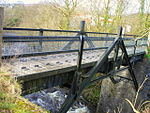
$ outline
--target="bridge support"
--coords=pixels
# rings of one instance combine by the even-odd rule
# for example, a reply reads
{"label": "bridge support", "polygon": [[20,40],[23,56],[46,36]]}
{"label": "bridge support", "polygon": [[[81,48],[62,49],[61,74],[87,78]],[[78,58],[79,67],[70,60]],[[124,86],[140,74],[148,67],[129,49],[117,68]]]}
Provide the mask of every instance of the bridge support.
{"label": "bridge support", "polygon": [[[110,78],[107,78],[102,81],[102,82],[99,100],[99,102],[97,106],[97,113],[107,113],[105,112],[114,113],[118,113],[120,111],[122,113],[132,113],[133,111],[129,104],[124,100],[127,99],[134,103],[136,92],[132,83],[132,81],[125,80],[125,79],[120,82],[116,84],[113,83]],[[144,80],[146,72],[144,71],[146,70],[144,66],[145,66],[146,62],[146,61],[143,60],[142,62],[137,62],[134,66],[134,72],[136,76],[138,84],[141,85]],[[123,71],[116,74],[124,77],[128,77],[129,79],[130,74],[128,70]],[[142,100],[143,101],[141,97],[142,97],[141,92],[139,92],[139,95],[136,104],[136,108]]]}
{"label": "bridge support", "polygon": [[[103,80],[104,79],[110,77],[112,82],[115,84],[121,81],[119,79],[119,81],[114,78],[116,76],[122,78],[126,80],[131,80],[134,85],[135,91],[139,90],[138,89],[138,84],[134,73],[133,70],[132,66],[130,62],[128,54],[126,50],[124,42],[122,38],[122,27],[120,27],[119,30],[118,36],[111,45],[100,58],[97,62],[95,66],[88,72],[85,74],[80,73],[80,68],[78,68],[79,67],[81,67],[81,63],[79,63],[77,64],[77,70],[74,76],[73,83],[72,81],[72,86],[66,99],[59,112],[60,113],[66,113],[73,104],[75,101],[81,94],[84,89],[91,84],[97,81]],[[101,69],[106,61],[107,61],[108,57],[113,50],[115,50],[114,53],[114,63],[113,70],[102,76],[98,77],[94,77],[97,72]],[[130,78],[121,76],[116,74],[117,73],[124,70],[126,70],[128,69],[130,74]],[[78,61],[82,61],[82,54],[80,54],[80,50],[81,52],[83,49],[83,45],[82,41],[84,40],[84,37],[80,37],[82,47],[81,45],[80,49],[79,54]],[[127,61],[128,66],[122,68],[121,63],[122,65],[123,59],[126,63]],[[122,54],[120,60],[119,59],[119,48],[122,52]],[[85,79],[80,79],[81,77],[85,77]],[[115,64],[116,63],[118,64]]]}
{"label": "bridge support", "polygon": [[[135,96],[136,92],[134,88],[133,83],[127,80],[124,80],[116,84],[113,83],[110,78],[107,78],[102,81],[102,82],[100,94],[99,101],[97,108],[97,112],[95,113],[115,113],[115,112],[117,113],[119,109],[121,110],[122,108],[123,112],[124,113],[130,113],[132,110],[129,105],[125,102],[125,98],[130,99],[128,100],[133,100]],[[129,74],[127,70],[126,70],[122,72],[117,73],[120,75],[125,77],[129,77]]]}
{"label": "bridge support", "polygon": [[1,66],[2,51],[2,43],[3,29],[3,24],[4,12],[4,8],[2,7],[0,7],[0,68]]}

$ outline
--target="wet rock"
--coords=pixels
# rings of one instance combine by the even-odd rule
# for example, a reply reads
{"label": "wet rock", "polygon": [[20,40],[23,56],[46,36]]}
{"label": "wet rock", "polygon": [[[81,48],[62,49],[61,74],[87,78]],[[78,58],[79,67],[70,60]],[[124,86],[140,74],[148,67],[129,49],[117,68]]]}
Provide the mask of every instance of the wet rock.
{"label": "wet rock", "polygon": [[[134,87],[133,82],[129,81],[122,81],[116,84],[113,84],[111,80],[108,78],[102,81],[100,97],[99,103],[97,109],[97,113],[102,112],[107,112],[111,113],[115,111],[117,111],[118,108],[120,108],[122,109],[122,113],[129,113],[133,112],[133,111],[130,106],[125,100],[125,98],[129,99],[132,103],[135,98],[136,92]],[[134,66],[134,71],[137,81],[139,85],[140,86],[143,82],[147,73],[150,73],[150,68],[145,68],[148,66],[150,66],[150,62],[148,61],[140,61],[142,62],[137,62]],[[143,88],[139,91],[138,96],[136,103],[136,107],[142,102],[148,100],[150,100],[149,95],[148,97],[150,89],[149,85],[150,81],[150,77],[149,76],[147,80],[144,84]],[[118,73],[120,76],[128,77],[129,79],[130,75],[128,71],[125,71]]]}

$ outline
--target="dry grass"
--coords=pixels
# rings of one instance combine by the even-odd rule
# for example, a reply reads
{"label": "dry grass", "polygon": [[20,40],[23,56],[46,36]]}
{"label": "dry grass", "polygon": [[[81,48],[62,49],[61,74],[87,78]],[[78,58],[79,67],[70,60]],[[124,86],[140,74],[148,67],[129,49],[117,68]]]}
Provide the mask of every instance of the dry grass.
{"label": "dry grass", "polygon": [[11,76],[11,74],[6,72],[6,68],[0,68],[0,113],[49,113],[45,110],[44,110],[38,106],[33,104],[27,100],[20,96],[21,92],[21,88],[20,84],[18,84],[15,78]]}
{"label": "dry grass", "polygon": [[135,107],[135,105],[136,105],[140,90],[143,88],[144,84],[147,80],[149,78],[145,78],[141,85],[140,86],[137,92],[133,103],[128,99],[125,99],[131,107],[134,113],[150,113],[150,101],[141,102],[138,106],[139,107]]}

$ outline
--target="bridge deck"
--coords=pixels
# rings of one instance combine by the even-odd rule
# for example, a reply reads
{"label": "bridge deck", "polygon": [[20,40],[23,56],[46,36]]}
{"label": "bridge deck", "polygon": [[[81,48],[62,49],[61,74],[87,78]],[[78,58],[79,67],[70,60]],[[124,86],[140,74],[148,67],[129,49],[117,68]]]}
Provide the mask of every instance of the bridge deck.
{"label": "bridge deck", "polygon": [[[2,58],[5,63],[10,69],[11,73],[19,80],[23,80],[22,84],[23,88],[23,94],[27,94],[33,92],[43,89],[49,88],[57,85],[62,86],[67,83],[71,83],[73,79],[75,71],[76,71],[78,54],[77,52],[84,41],[84,49],[82,63],[83,64],[81,67],[83,72],[86,72],[95,65],[96,61],[98,61],[107,48],[116,40],[119,34],[113,33],[89,32],[84,31],[85,21],[81,21],[80,31],[60,30],[42,29],[20,28],[4,28],[5,33],[19,33],[14,36],[5,35],[3,38],[4,43],[3,48],[3,54]],[[127,49],[130,59],[134,54],[134,47],[137,47],[135,55],[137,59],[141,59],[145,52],[144,50],[147,45],[147,39],[137,35],[120,34],[120,38],[122,38]],[[108,63],[107,60],[105,65],[97,71],[104,73],[104,72],[112,70],[113,64],[113,57],[114,55],[113,52],[109,55]],[[123,61],[123,67],[127,64]],[[18,56],[12,59],[16,55]],[[37,37],[37,33],[39,34]],[[32,37],[31,35],[32,32]]]}
{"label": "bridge deck", "polygon": [[[15,76],[17,76],[17,78],[27,81],[31,80],[48,76],[59,74],[75,70],[77,62],[77,52],[72,52],[74,53],[67,53],[50,55],[42,56],[30,57],[20,58],[10,59],[6,64],[10,65],[11,71],[14,75]],[[83,67],[90,67],[94,65],[95,63],[105,51],[106,50],[93,50],[91,51],[85,51],[83,55],[83,62],[82,60]],[[136,55],[143,55],[145,52],[144,47],[137,48]],[[133,56],[133,48],[129,48],[127,49],[129,56]],[[38,73],[47,73],[45,72],[49,72],[49,74],[43,74],[38,76]],[[109,57],[109,60],[112,60],[113,54],[112,53]]]}

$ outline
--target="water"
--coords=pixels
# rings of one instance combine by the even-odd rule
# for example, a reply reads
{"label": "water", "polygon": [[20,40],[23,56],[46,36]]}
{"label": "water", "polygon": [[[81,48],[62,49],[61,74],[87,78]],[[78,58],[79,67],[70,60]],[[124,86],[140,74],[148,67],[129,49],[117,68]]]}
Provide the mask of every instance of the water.
{"label": "water", "polygon": [[[52,88],[50,89],[49,89],[41,91],[27,95],[24,97],[26,98],[33,103],[38,105],[52,112],[53,113],[59,112],[58,111],[61,107],[61,106],[65,100],[65,99],[67,96],[67,94],[68,90],[59,88]],[[75,102],[75,104],[71,107],[67,113],[90,113],[88,108],[87,107],[81,99],[79,101]]]}

